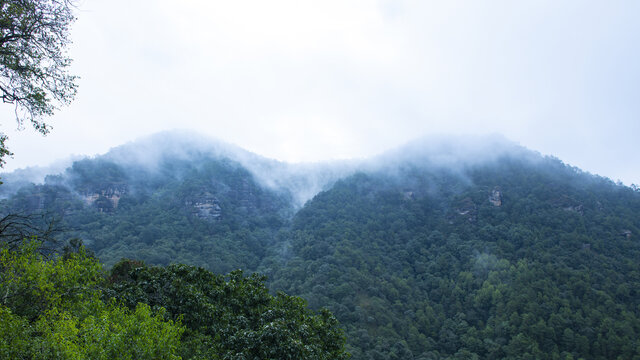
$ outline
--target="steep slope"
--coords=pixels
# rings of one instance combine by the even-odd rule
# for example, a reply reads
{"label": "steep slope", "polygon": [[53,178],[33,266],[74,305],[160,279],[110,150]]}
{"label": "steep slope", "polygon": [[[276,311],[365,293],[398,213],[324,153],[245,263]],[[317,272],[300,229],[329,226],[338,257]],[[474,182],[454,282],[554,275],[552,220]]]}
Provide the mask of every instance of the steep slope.
{"label": "steep slope", "polygon": [[[420,155],[407,148],[396,155],[412,153],[411,161],[396,158],[395,164],[360,173],[336,183],[333,189],[320,193],[294,216],[291,237],[291,253],[285,265],[271,273],[272,286],[306,297],[312,307],[328,306],[346,328],[353,359],[522,358],[551,359],[568,357],[597,359],[628,358],[640,355],[640,293],[640,194],[606,180],[525,151],[509,151],[487,159]],[[480,156],[480,151],[462,151]]]}
{"label": "steep slope", "polygon": [[239,268],[268,275],[270,288],[305,297],[313,308],[329,307],[346,329],[349,348],[355,359],[587,358],[591,359],[634,358],[640,355],[640,193],[522,148],[499,137],[424,139],[367,161],[300,165],[292,165],[266,159],[229,145],[187,134],[162,134],[114,149],[103,156],[73,162],[62,174],[48,176],[43,183],[26,185],[19,176],[9,177],[3,200],[4,211],[27,213],[46,212],[62,217],[66,236],[80,237],[109,266],[125,256],[158,265],[181,262],[223,273]]}
{"label": "steep slope", "polygon": [[[254,270],[273,240],[275,232],[287,222],[294,212],[292,195],[281,189],[267,187],[235,159],[248,155],[236,149],[225,148],[225,152],[173,139],[173,143],[160,142],[162,149],[154,149],[147,143],[126,145],[100,157],[76,161],[60,175],[47,176],[43,184],[25,186],[4,201],[5,212],[32,213],[48,213],[49,217],[61,219],[60,226],[66,230],[64,237],[74,236],[82,239],[108,266],[122,258],[134,258],[158,265],[180,262],[202,266],[223,273],[239,268]],[[153,143],[158,143],[159,138],[153,138]]]}

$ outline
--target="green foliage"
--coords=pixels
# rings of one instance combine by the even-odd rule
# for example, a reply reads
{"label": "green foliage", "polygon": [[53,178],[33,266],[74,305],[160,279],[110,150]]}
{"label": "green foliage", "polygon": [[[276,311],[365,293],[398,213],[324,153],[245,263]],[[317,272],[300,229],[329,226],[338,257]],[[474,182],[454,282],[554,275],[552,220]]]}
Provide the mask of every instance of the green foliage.
{"label": "green foliage", "polygon": [[48,177],[46,184],[23,187],[4,204],[7,213],[21,212],[26,213],[50,212],[63,218],[62,227],[70,230],[63,235],[83,239],[108,267],[122,258],[136,258],[155,265],[168,265],[171,261],[200,265],[218,273],[226,273],[238,268],[255,271],[274,241],[275,234],[287,221],[292,211],[288,196],[259,186],[250,173],[235,162],[206,158],[199,163],[187,163],[169,158],[157,169],[147,170],[120,165],[106,159],[91,159],[76,161],[62,176]]}
{"label": "green foliage", "polygon": [[0,293],[2,297],[0,307],[0,354],[2,358],[63,359],[180,359],[176,354],[183,329],[177,321],[165,320],[164,309],[153,310],[147,305],[138,303],[132,311],[112,301],[102,302],[100,289],[103,279],[100,264],[81,247],[78,252],[68,252],[63,256],[45,259],[38,250],[39,242],[34,240],[14,250],[3,248],[0,252]]}
{"label": "green foliage", "polygon": [[216,275],[204,269],[185,265],[171,265],[167,267],[149,267],[130,261],[123,261],[114,266],[111,273],[109,290],[104,293],[108,297],[112,296],[131,307],[138,303],[147,303],[154,307],[164,307],[174,319],[181,319],[188,330],[184,336],[183,358],[263,359],[347,359],[344,349],[344,336],[335,319],[326,309],[315,315],[306,308],[306,303],[301,299],[279,293],[275,296],[270,295],[263,283],[264,277],[253,275],[246,277],[238,270],[226,276]]}
{"label": "green foliage", "polygon": [[[43,117],[52,115],[58,104],[68,104],[76,94],[76,77],[68,74],[68,68],[71,61],[66,55],[66,48],[70,42],[68,36],[71,23],[75,20],[71,1],[67,0],[8,0],[0,2],[0,96],[3,102],[15,105],[16,119],[21,126],[25,120],[29,121],[38,132],[46,135],[49,131],[49,126],[42,121]],[[7,136],[0,134],[0,168],[4,163],[4,156],[10,154],[4,145]]]}
{"label": "green foliage", "polygon": [[255,275],[246,278],[239,270],[226,276],[216,275],[203,269],[184,265],[173,265],[166,268],[144,266],[141,262],[123,261],[113,268],[108,279],[103,276],[101,265],[82,246],[70,247],[62,255],[46,258],[41,254],[40,243],[34,239],[14,249],[2,248],[0,254],[0,358],[57,359],[248,359],[346,359],[343,333],[334,317],[326,309],[314,315],[302,299],[279,294],[271,296],[263,283],[265,278]]}
{"label": "green foliage", "polygon": [[127,176],[121,167],[112,162],[96,159],[82,159],[84,160],[75,161],[67,172],[74,189],[79,192],[98,191],[103,191],[111,185],[118,185],[123,183],[127,180]]}
{"label": "green foliage", "polygon": [[[639,357],[640,301],[634,289],[640,289],[640,246],[636,237],[640,232],[640,197],[630,189],[617,186],[605,180],[584,176],[552,160],[537,165],[505,159],[493,165],[466,169],[465,176],[456,176],[431,169],[407,168],[396,174],[359,174],[339,182],[331,189],[318,195],[295,216],[291,238],[293,257],[269,275],[274,279],[271,286],[302,295],[313,307],[328,306],[345,327],[350,351],[355,359],[436,358],[487,358],[550,359],[566,357],[600,359]],[[495,188],[501,189],[502,205],[496,206],[489,202],[489,196]]]}
{"label": "green foliage", "polygon": [[4,248],[0,250],[0,304],[7,307],[11,308],[14,313],[32,320],[51,309],[72,309],[83,301],[98,297],[97,285],[102,280],[101,267],[96,259],[88,256],[84,248],[80,248],[79,253],[71,253],[64,257],[57,257],[48,261],[37,251],[40,243],[35,240],[27,243],[14,251]]}
{"label": "green foliage", "polygon": [[0,359],[8,359],[30,358],[34,355],[32,352],[33,345],[29,340],[31,336],[31,330],[29,322],[24,318],[14,315],[9,308],[0,305]]}
{"label": "green foliage", "polygon": [[[238,268],[269,275],[268,288],[302,296],[313,310],[327,307],[341,323],[347,336],[346,349],[357,359],[400,359],[587,358],[591,359],[632,358],[640,356],[640,242],[640,193],[569,167],[554,159],[508,157],[485,164],[446,169],[416,162],[400,163],[382,172],[359,173],[341,180],[317,196],[291,217],[290,197],[262,187],[238,163],[202,156],[193,161],[166,161],[152,171],[110,162],[83,162],[44,185],[25,187],[5,203],[9,208],[55,210],[65,213],[65,225],[75,229],[70,235],[84,238],[109,266],[122,257],[139,258],[157,266],[179,261],[222,273]],[[149,304],[153,310],[166,308],[166,319],[181,320],[185,330],[178,352],[183,358],[300,357],[343,356],[342,335],[332,316],[310,313],[299,299],[269,294],[260,276],[234,273],[224,277],[193,266],[146,267],[140,263],[124,262],[113,267],[103,302],[114,296],[133,312],[139,302]],[[106,197],[114,194],[120,190],[117,208],[84,201],[74,191]]]}
{"label": "green foliage", "polygon": [[42,358],[54,358],[58,356],[67,359],[164,359],[168,360],[181,359],[176,354],[183,329],[178,323],[164,319],[164,310],[159,310],[154,313],[148,305],[139,303],[133,311],[113,304],[107,305],[99,303],[89,305],[96,308],[84,317],[80,318],[73,314],[54,310],[50,311],[37,322],[35,326],[49,346],[49,354]]}
{"label": "green foliage", "polygon": [[[12,156],[13,154],[7,147],[5,143],[8,139],[8,137],[4,134],[0,133],[0,168],[3,167],[6,162],[5,157],[8,156]],[[3,183],[1,182],[0,182],[1,185]]]}

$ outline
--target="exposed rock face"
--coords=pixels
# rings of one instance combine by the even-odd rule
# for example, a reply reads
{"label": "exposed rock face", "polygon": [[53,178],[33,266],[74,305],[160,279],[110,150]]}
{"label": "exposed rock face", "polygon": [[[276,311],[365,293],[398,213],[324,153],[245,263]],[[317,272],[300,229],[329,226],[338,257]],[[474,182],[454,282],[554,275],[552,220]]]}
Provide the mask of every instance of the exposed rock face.
{"label": "exposed rock face", "polygon": [[498,187],[495,187],[491,192],[489,196],[489,202],[494,206],[498,207],[502,205],[502,196],[501,192]]}
{"label": "exposed rock face", "polygon": [[415,200],[416,197],[413,191],[409,190],[405,190],[404,192],[403,190],[403,196],[404,200]]}
{"label": "exposed rock face", "polygon": [[111,184],[99,190],[89,192],[85,192],[82,194],[82,198],[88,206],[94,206],[101,212],[111,212],[117,209],[120,198],[127,193],[127,186],[123,184]]}
{"label": "exposed rock face", "polygon": [[456,204],[455,211],[458,215],[466,219],[470,222],[475,222],[477,218],[477,208],[475,204],[471,198],[468,197],[461,200]]}
{"label": "exposed rock face", "polygon": [[218,199],[210,193],[207,192],[200,195],[190,199],[185,200],[185,205],[190,207],[192,214],[197,217],[202,219],[209,220],[216,220],[220,218],[222,214],[222,208],[220,207]]}
{"label": "exposed rock face", "polygon": [[561,196],[561,197],[551,200],[550,203],[552,206],[561,208],[565,211],[571,212],[575,212],[581,215],[585,214],[583,206],[580,202],[576,201],[565,195]]}
{"label": "exposed rock face", "polygon": [[563,210],[567,211],[576,212],[580,214],[581,215],[583,215],[583,206],[580,204],[573,206],[568,206],[563,208]]}

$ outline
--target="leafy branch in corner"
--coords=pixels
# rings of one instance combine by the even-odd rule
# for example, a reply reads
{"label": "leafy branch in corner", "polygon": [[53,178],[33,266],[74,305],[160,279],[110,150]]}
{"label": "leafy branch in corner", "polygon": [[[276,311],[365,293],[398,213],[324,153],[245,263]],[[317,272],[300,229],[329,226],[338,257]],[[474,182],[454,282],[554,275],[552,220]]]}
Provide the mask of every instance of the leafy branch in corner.
{"label": "leafy branch in corner", "polygon": [[[30,122],[34,129],[45,136],[50,130],[50,126],[43,121],[44,117],[51,116],[60,105],[68,105],[77,93],[77,77],[69,74],[68,69],[71,63],[66,50],[71,41],[69,37],[70,26],[75,19],[73,12],[74,8],[72,1],[68,0],[0,0],[0,96],[3,102],[15,105],[15,118],[20,129],[26,121]],[[5,148],[6,135],[0,133],[0,168],[4,163],[3,157],[12,154]]]}

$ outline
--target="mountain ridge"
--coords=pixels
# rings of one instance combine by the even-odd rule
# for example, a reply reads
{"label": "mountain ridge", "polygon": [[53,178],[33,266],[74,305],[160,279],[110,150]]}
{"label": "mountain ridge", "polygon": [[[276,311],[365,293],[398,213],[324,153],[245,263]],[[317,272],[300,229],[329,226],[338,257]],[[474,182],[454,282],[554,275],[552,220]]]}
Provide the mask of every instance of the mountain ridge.
{"label": "mountain ridge", "polygon": [[203,151],[191,142],[191,148],[169,151],[161,156],[147,148],[138,155],[128,145],[103,156],[75,161],[64,173],[46,178],[44,184],[24,186],[1,202],[4,211],[59,213],[67,231],[63,236],[81,238],[108,267],[126,257],[157,265],[187,262],[223,274],[238,268],[267,275],[270,289],[304,297],[313,309],[327,307],[340,321],[346,332],[348,349],[356,359],[634,358],[640,355],[640,305],[637,291],[640,287],[640,192],[542,155],[497,136],[492,138],[422,139],[374,158],[331,165],[290,165],[247,153],[232,147]]}
{"label": "mountain ridge", "polygon": [[206,157],[220,159],[225,158],[237,162],[250,171],[255,178],[265,187],[278,190],[288,190],[294,194],[298,208],[315,195],[337,180],[359,171],[395,171],[393,163],[407,163],[413,165],[427,164],[443,168],[456,169],[472,164],[494,161],[502,155],[517,156],[535,161],[550,157],[528,149],[497,134],[481,136],[453,136],[449,135],[425,136],[371,157],[347,160],[290,163],[264,157],[227,142],[185,130],[173,130],[160,132],[114,147],[105,153],[92,156],[76,156],[48,166],[29,167],[2,174],[4,184],[0,192],[0,197],[13,192],[20,186],[30,183],[43,184],[47,175],[60,175],[75,162],[86,159],[98,159],[111,161],[119,165],[131,167],[136,166],[152,172],[157,171],[158,164],[164,160],[191,161]]}

